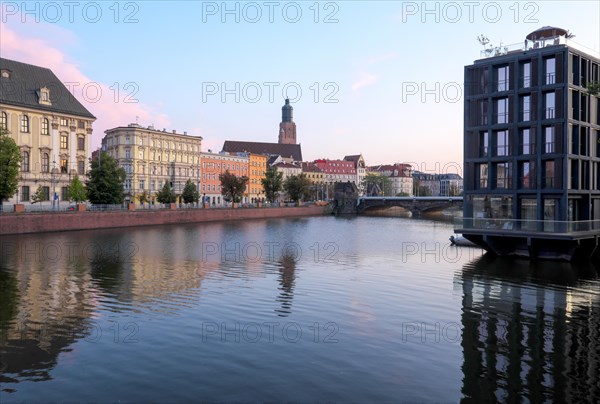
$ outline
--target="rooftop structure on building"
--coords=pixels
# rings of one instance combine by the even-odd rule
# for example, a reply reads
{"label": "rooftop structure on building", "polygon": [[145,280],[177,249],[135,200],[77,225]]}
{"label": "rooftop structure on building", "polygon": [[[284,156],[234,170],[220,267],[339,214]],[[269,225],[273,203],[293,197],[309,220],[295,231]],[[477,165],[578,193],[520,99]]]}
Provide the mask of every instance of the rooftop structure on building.
{"label": "rooftop structure on building", "polygon": [[0,104],[4,104],[24,108],[30,108],[40,111],[44,111],[50,114],[65,114],[94,119],[94,115],[87,110],[69,91],[66,87],[49,68],[37,66],[3,58],[0,58]]}
{"label": "rooftop structure on building", "polygon": [[257,154],[261,154],[271,156],[280,156],[290,158],[296,161],[302,161],[302,155],[301,146],[298,144],[285,144],[260,142],[238,141],[232,141],[228,140],[224,142],[223,151],[231,153],[245,152]]}

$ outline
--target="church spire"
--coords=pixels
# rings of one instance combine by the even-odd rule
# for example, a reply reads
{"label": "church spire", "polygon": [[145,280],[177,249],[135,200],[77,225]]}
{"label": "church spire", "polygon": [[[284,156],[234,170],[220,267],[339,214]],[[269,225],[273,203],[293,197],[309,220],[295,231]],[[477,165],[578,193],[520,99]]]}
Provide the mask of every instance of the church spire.
{"label": "church spire", "polygon": [[286,97],[285,104],[282,108],[282,121],[279,126],[280,127],[278,143],[283,144],[296,144],[296,125],[293,121],[293,108],[290,104],[289,98]]}

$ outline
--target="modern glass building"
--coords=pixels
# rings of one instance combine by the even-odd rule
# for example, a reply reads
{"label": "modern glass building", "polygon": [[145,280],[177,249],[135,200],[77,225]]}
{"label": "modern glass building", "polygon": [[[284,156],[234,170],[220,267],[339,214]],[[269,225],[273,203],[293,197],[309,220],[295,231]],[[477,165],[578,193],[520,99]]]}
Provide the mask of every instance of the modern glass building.
{"label": "modern glass building", "polygon": [[[600,102],[592,87],[600,81],[599,73],[600,60],[599,55],[574,43],[566,30],[554,27],[544,27],[527,35],[524,43],[509,47],[488,47],[482,53],[484,57],[465,67],[464,133],[464,220],[457,230],[483,247],[501,255],[510,254],[532,256],[545,249],[544,255],[552,255],[555,249],[552,240],[563,239],[576,240],[600,236]],[[568,259],[579,247],[576,242],[560,255]]]}

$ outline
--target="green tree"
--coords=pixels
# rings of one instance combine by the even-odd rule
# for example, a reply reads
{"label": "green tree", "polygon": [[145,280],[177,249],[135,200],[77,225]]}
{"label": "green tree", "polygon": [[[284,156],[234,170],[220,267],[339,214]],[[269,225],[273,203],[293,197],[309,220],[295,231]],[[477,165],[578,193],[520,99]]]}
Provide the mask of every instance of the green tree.
{"label": "green tree", "polygon": [[268,167],[265,174],[265,178],[261,180],[264,190],[266,199],[270,202],[274,202],[277,198],[282,188],[283,182],[283,173],[279,171],[274,167]]}
{"label": "green tree", "polygon": [[457,185],[455,184],[450,184],[448,191],[449,196],[455,197],[460,195],[460,191]]}
{"label": "green tree", "polygon": [[591,81],[587,83],[586,88],[587,92],[583,94],[586,94],[592,96],[600,96],[600,82],[596,81]]}
{"label": "green tree", "polygon": [[221,182],[221,193],[226,201],[232,201],[235,203],[239,203],[244,195],[248,178],[247,176],[238,177],[234,174],[230,173],[228,169],[225,173],[218,175]]}
{"label": "green tree", "polygon": [[196,185],[190,180],[192,179],[188,179],[185,185],[181,197],[182,195],[183,202],[187,204],[191,203],[198,202],[199,198],[199,193],[196,188]]}
{"label": "green tree", "polygon": [[6,129],[0,128],[0,204],[5,200],[9,199],[17,192],[19,176],[19,171],[21,160],[21,156],[19,148],[14,140],[9,135],[9,133]]}
{"label": "green tree", "polygon": [[149,196],[148,192],[144,190],[142,193],[137,196],[137,198],[140,204],[142,204],[142,205],[149,202]]}
{"label": "green tree", "polygon": [[85,188],[83,184],[79,179],[78,175],[75,175],[72,180],[68,188],[68,193],[67,195],[69,200],[77,203],[81,203],[85,201],[87,197]]}
{"label": "green tree", "polygon": [[103,151],[99,158],[91,161],[91,170],[88,172],[87,191],[88,200],[93,204],[119,204],[123,203],[125,197],[123,187],[126,176],[125,170],[121,167],[119,167],[115,159]]}
{"label": "green tree", "polygon": [[378,173],[372,172],[367,172],[362,182],[362,186],[365,192],[369,192],[376,184],[382,194],[381,196],[390,196],[392,192],[392,181],[387,177]]}
{"label": "green tree", "polygon": [[44,187],[41,185],[39,185],[36,191],[31,197],[31,204],[40,203],[48,200],[48,196],[45,191]]}
{"label": "green tree", "polygon": [[420,186],[418,190],[420,196],[431,196],[432,194],[432,192],[430,188],[426,186]]}
{"label": "green tree", "polygon": [[163,187],[159,192],[157,195],[157,201],[160,203],[166,204],[171,203],[175,203],[177,197],[172,189],[169,181],[165,181],[165,183]]}
{"label": "green tree", "polygon": [[300,201],[309,196],[310,192],[310,181],[305,174],[301,174],[297,175],[292,175],[285,180],[284,185],[284,189],[291,200],[295,202]]}

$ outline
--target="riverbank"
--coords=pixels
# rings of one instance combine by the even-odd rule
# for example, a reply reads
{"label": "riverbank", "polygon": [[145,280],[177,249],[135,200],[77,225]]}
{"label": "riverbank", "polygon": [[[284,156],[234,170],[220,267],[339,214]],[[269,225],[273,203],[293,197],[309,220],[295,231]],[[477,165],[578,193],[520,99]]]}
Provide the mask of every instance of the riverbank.
{"label": "riverbank", "polygon": [[236,220],[276,218],[298,217],[323,215],[326,208],[319,206],[302,207],[268,208],[208,209],[191,209],[97,212],[64,212],[13,214],[0,214],[0,235],[36,233],[111,228],[147,226],[183,223],[195,223]]}

